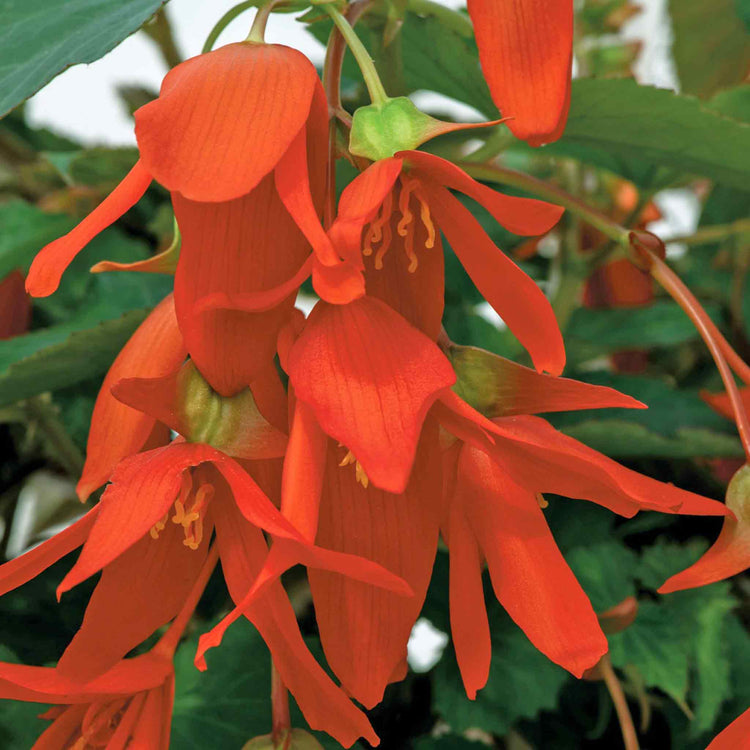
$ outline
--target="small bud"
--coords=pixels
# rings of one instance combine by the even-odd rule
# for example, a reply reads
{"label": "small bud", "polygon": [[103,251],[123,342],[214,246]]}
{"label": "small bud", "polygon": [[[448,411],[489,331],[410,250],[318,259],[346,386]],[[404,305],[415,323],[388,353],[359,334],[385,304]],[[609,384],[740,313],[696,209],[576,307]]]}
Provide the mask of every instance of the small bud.
{"label": "small bud", "polygon": [[727,489],[726,500],[726,504],[734,513],[739,523],[744,526],[750,527],[750,465],[746,464],[735,473],[730,482]]}
{"label": "small bud", "polygon": [[378,103],[359,108],[354,114],[349,145],[350,152],[354,155],[370,159],[374,161],[390,157],[401,151],[414,150],[427,141],[442,134],[462,129],[491,126],[501,121],[464,124],[442,122],[422,112],[406,97],[397,97]]}
{"label": "small bud", "polygon": [[653,264],[650,255],[651,253],[663,261],[666,256],[666,247],[660,238],[654,234],[645,230],[634,230],[628,234],[630,245],[634,252],[632,258],[633,262],[640,266],[643,270],[650,271]]}
{"label": "small bud", "polygon": [[250,740],[243,746],[242,750],[323,750],[322,746],[314,737],[304,730],[298,729],[293,729],[289,732],[283,732],[275,744],[270,734],[257,737]]}

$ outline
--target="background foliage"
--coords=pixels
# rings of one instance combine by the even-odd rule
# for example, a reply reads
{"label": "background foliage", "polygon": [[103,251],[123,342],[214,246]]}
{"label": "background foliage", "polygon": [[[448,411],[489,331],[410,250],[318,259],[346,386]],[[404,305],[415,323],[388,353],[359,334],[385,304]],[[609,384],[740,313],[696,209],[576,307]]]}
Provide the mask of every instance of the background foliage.
{"label": "background foliage", "polygon": [[[534,152],[499,127],[491,136],[505,164],[565,186],[619,220],[634,223],[647,203],[667,188],[689,190],[702,204],[697,232],[673,258],[673,264],[741,354],[750,354],[750,245],[746,222],[750,165],[750,86],[741,83],[750,59],[746,0],[670,0],[674,60],[683,94],[641,86],[627,77],[638,50],[616,35],[631,4],[618,0],[586,0],[577,17],[579,70],[566,135],[557,143]],[[551,497],[547,513],[556,538],[599,613],[633,595],[640,609],[632,627],[610,637],[611,655],[643,733],[644,747],[697,749],[749,704],[748,577],[660,597],[655,591],[665,578],[692,563],[715,537],[719,522],[644,514],[626,522],[585,503]],[[97,389],[112,359],[147,312],[171,288],[169,277],[87,273],[97,259],[136,261],[168,245],[172,235],[167,195],[155,185],[142,202],[77,258],[56,296],[34,302],[30,330],[0,343],[0,440],[5,459],[0,470],[3,546],[16,552],[77,512],[71,484],[52,481],[50,476],[76,475],[85,445],[87,425]],[[551,421],[570,435],[652,476],[719,499],[741,449],[731,426],[698,398],[700,389],[720,390],[718,376],[694,328],[671,300],[657,296],[642,306],[598,309],[579,304],[586,274],[566,241],[601,249],[602,238],[588,239],[575,218],[567,216],[557,237],[543,241],[538,254],[521,253],[523,266],[550,291],[564,329],[569,358],[566,376],[615,387],[649,404],[649,411],[614,410],[554,416]],[[38,249],[73,226],[122,178],[137,157],[132,149],[88,148],[48,131],[29,127],[22,102],[68,65],[96,60],[142,24],[163,4],[157,0],[79,0],[57,3],[52,15],[45,0],[3,2],[0,43],[0,112],[11,111],[0,123],[0,279],[15,269],[25,270]],[[603,683],[575,680],[536,651],[497,604],[490,604],[494,656],[489,683],[474,702],[466,700],[450,644],[432,669],[391,687],[371,718],[386,748],[463,750],[490,744],[512,748],[612,748],[620,743],[618,727]],[[224,648],[210,654],[208,675],[198,675],[191,663],[198,634],[226,609],[228,595],[215,575],[194,632],[178,653],[173,748],[240,747],[249,737],[269,731],[269,657],[262,640],[247,622],[229,630]],[[395,42],[402,67],[381,69],[392,94],[432,90],[471,106],[489,118],[497,115],[479,70],[470,24],[463,15],[449,16],[420,7],[420,15],[408,12]],[[17,592],[0,599],[0,658],[38,664],[53,662],[76,629],[89,588],[84,584],[56,605],[53,589],[71,562],[67,559]],[[479,295],[448,248],[445,322],[451,339],[525,361],[514,337],[484,313]],[[9,750],[28,748],[42,729],[38,707],[7,702],[0,707],[0,745]],[[448,633],[447,560],[440,551],[423,616],[437,628]],[[291,579],[303,628],[315,647],[315,620],[300,580]],[[381,60],[385,14],[367,19],[364,36],[376,60]],[[363,89],[350,59],[345,66],[347,105],[362,103]],[[616,195],[624,179],[640,190],[637,203],[620,216]],[[633,352],[640,365],[635,372],[613,369],[611,355]],[[452,157],[465,152],[464,136],[442,139],[435,148]],[[487,223],[500,247],[511,252],[519,240]],[[323,40],[330,26],[319,20],[309,30]],[[572,284],[574,294],[561,295],[561,278]],[[352,176],[343,164],[340,184]]]}

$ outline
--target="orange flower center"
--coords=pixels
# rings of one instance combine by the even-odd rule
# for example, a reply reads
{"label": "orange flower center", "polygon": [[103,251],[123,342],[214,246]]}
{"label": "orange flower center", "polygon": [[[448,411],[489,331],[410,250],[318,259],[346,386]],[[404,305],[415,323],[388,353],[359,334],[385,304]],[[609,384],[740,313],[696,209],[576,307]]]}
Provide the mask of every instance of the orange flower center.
{"label": "orange flower center", "polygon": [[419,218],[426,232],[425,249],[434,248],[436,232],[427,203],[424,198],[419,181],[402,174],[399,183],[385,198],[378,214],[365,231],[363,254],[370,257],[375,251],[374,268],[380,271],[383,267],[383,259],[390,247],[393,239],[393,229],[391,221],[394,210],[394,194],[398,193],[397,201],[400,218],[396,225],[396,233],[404,239],[403,248],[409,261],[408,272],[413,273],[418,269],[418,257],[415,251],[415,237],[417,230],[415,214],[419,212]]}
{"label": "orange flower center", "polygon": [[[178,495],[174,503],[171,520],[175,524],[182,526],[184,534],[183,544],[193,550],[198,549],[203,538],[203,528],[206,509],[214,493],[214,487],[210,482],[195,478],[189,469],[182,474],[182,484]],[[153,539],[157,539],[169,520],[171,510],[150,529],[150,534]]]}
{"label": "orange flower center", "polygon": [[102,748],[107,746],[111,740],[130,702],[130,697],[109,702],[93,703],[86,712],[81,723],[81,737],[72,745],[71,750],[87,750],[91,748]]}

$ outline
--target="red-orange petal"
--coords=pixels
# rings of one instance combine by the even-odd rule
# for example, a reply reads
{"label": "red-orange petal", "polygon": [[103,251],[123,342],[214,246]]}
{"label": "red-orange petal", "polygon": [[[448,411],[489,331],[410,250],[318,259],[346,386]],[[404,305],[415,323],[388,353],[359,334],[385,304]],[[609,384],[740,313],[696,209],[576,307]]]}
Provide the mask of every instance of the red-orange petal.
{"label": "red-orange petal", "polygon": [[[294,613],[283,588],[277,580],[266,590],[258,601],[245,611],[245,615],[258,629],[270,649],[277,669],[312,728],[326,731],[347,748],[361,736],[373,744],[377,744],[378,740],[364,714],[356,708],[339,687],[334,684],[310,653],[301,636]],[[231,503],[221,502],[216,509],[216,531],[223,571],[233,600],[239,603],[256,578],[265,561],[268,550],[263,534],[234,510]]]}
{"label": "red-orange petal", "polygon": [[158,377],[173,371],[184,360],[186,353],[175,315],[173,298],[170,294],[151,313],[138,328],[115,360],[103,382],[94,408],[88,440],[86,462],[76,490],[83,501],[96,489],[106,482],[119,461],[141,449],[153,430],[156,419],[120,402],[111,393],[111,387],[121,379],[129,377]]}
{"label": "red-orange petal", "polygon": [[716,737],[710,743],[706,750],[747,750],[750,746],[750,708],[739,716],[730,724]]}
{"label": "red-orange petal", "polygon": [[533,236],[545,234],[556,225],[564,212],[563,207],[540,200],[507,195],[484,185],[470,177],[467,173],[451,162],[438,156],[423,151],[406,151],[399,153],[407,163],[415,168],[415,174],[448,188],[462,192],[486,208],[499,224],[514,234],[521,236]]}
{"label": "red-orange petal", "polygon": [[228,201],[248,193],[273,169],[303,126],[309,114],[314,90],[319,83],[315,68],[303,54],[286,46],[240,42],[190,59],[172,69],[164,79],[159,98],[136,111],[136,135],[142,159],[155,178],[167,188],[195,201]]}
{"label": "red-orange petal", "polygon": [[31,266],[26,282],[27,291],[34,297],[42,297],[49,296],[58,288],[62,274],[78,253],[97,235],[119,218],[141,198],[151,183],[152,177],[140,159],[128,174],[104,201],[67,234],[44,247],[36,256]]}
{"label": "red-orange petal", "polygon": [[507,125],[515,135],[535,146],[555,140],[563,130],[569,104],[573,37],[573,0],[468,0],[468,11],[473,21],[482,69],[494,101],[504,117],[510,118]]}
{"label": "red-orange petal", "polygon": [[103,569],[102,575],[89,601],[81,626],[61,657],[57,668],[61,674],[79,682],[87,682],[104,673],[179,612],[205,560],[210,533],[205,533],[203,542],[196,551],[183,545],[184,535],[182,527],[169,522],[155,540],[148,534]]}
{"label": "red-orange petal", "polygon": [[[730,420],[734,421],[734,410],[730,399],[726,392],[718,393],[714,394],[707,391],[701,391],[700,395],[702,399],[718,413]],[[742,402],[747,413],[750,414],[750,387],[744,387],[739,389]]]}
{"label": "red-orange petal", "polygon": [[579,677],[607,651],[608,645],[590,601],[557,548],[534,493],[519,486],[485,454],[474,448],[465,447],[459,460],[455,502],[461,503],[487,562],[494,590],[499,601],[538,649],[555,662]]}
{"label": "red-orange petal", "polygon": [[0,596],[22,585],[33,578],[63,557],[84,544],[98,514],[100,506],[96,506],[73,524],[49,539],[20,556],[7,562],[0,566]]}
{"label": "red-orange petal", "polygon": [[453,196],[443,188],[425,183],[424,188],[434,216],[449,243],[476,285],[478,290],[503,319],[514,334],[529,352],[536,368],[558,376],[562,371],[565,363],[565,353],[563,339],[551,304],[537,284],[494,244],[471,213]]}
{"label": "red-orange petal", "polygon": [[361,464],[374,485],[391,492],[402,492],[407,484],[423,422],[430,406],[455,380],[455,375],[448,361],[434,343],[379,300],[366,297],[341,307],[320,302],[311,314],[302,333],[290,352],[288,370],[297,398],[309,404],[324,431],[347,447]]}
{"label": "red-orange petal", "polygon": [[338,466],[344,451],[331,442],[329,446],[325,490],[320,512],[320,524],[317,541],[322,546],[367,557],[404,578],[415,592],[413,597],[403,597],[337,574],[310,569],[309,577],[321,640],[329,664],[347,691],[368,708],[379,702],[387,685],[405,660],[409,635],[422,606],[430,578],[436,550],[442,487],[441,462],[435,423],[427,423],[425,427],[411,480],[404,494],[394,495],[370,486],[366,489],[356,482],[354,466]]}

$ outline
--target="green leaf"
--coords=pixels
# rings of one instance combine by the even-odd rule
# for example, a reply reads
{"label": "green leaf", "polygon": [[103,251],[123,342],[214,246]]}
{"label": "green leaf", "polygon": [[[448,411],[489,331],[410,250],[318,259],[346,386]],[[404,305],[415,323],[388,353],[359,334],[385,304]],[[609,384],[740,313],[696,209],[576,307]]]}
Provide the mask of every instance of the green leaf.
{"label": "green leaf", "polygon": [[746,123],[750,122],[750,84],[745,84],[740,86],[722,91],[717,94],[706,104],[724,115]]}
{"label": "green leaf", "polygon": [[664,538],[659,538],[656,543],[642,551],[641,556],[636,572],[636,576],[644,586],[655,591],[670,577],[687,568],[697,561],[708,545],[702,540],[692,540],[688,543],[681,545],[670,542]]}
{"label": "green leaf", "polygon": [[46,244],[69,231],[75,224],[74,220],[62,214],[48,214],[21,200],[12,200],[0,205],[0,225],[3,229],[0,233],[0,279],[5,277],[9,272],[15,269],[27,270],[36,253]]}
{"label": "green leaf", "polygon": [[738,14],[737,0],[670,0],[669,5],[674,40],[673,53],[682,92],[702,96],[708,96],[720,89],[740,83],[745,78],[750,61],[750,46],[747,33]]}
{"label": "green leaf", "polygon": [[4,0],[2,7],[2,24],[0,28],[0,79],[3,83],[0,92],[0,117],[37,91],[63,70],[78,63],[90,63],[98,59],[139,28],[163,4],[163,0],[36,0]]}
{"label": "green leaf", "polygon": [[613,542],[606,542],[589,546],[575,548],[566,555],[566,560],[589,597],[596,613],[604,612],[618,604],[628,597],[635,594],[633,576],[637,563],[637,555],[621,543]]}
{"label": "green leaf", "polygon": [[556,708],[559,691],[567,678],[567,673],[549,660],[531,644],[524,634],[496,604],[489,607],[492,638],[492,661],[488,683],[478,694],[475,701],[469,700],[465,694],[454,655],[450,652],[443,656],[434,671],[434,708],[454,732],[462,732],[472,727],[500,735],[504,734],[521,718],[533,719],[541,710]]}
{"label": "green leaf", "polygon": [[478,741],[472,741],[463,737],[451,734],[438,737],[423,737],[418,739],[413,746],[413,750],[483,750],[488,746]]}
{"label": "green leaf", "polygon": [[68,386],[91,378],[102,373],[107,369],[133,332],[146,316],[148,310],[133,310],[114,320],[107,320],[92,327],[83,327],[82,323],[90,321],[88,315],[76,321],[0,342],[0,405],[4,406],[40,393]]}
{"label": "green leaf", "polygon": [[655,167],[666,167],[681,173],[690,173],[713,179],[741,189],[747,189],[747,174],[750,169],[750,125],[722,116],[693,98],[661,89],[639,85],[631,80],[607,80],[583,79],[573,82],[571,109],[563,139],[540,150],[550,156],[565,155],[598,164],[642,183]]}

